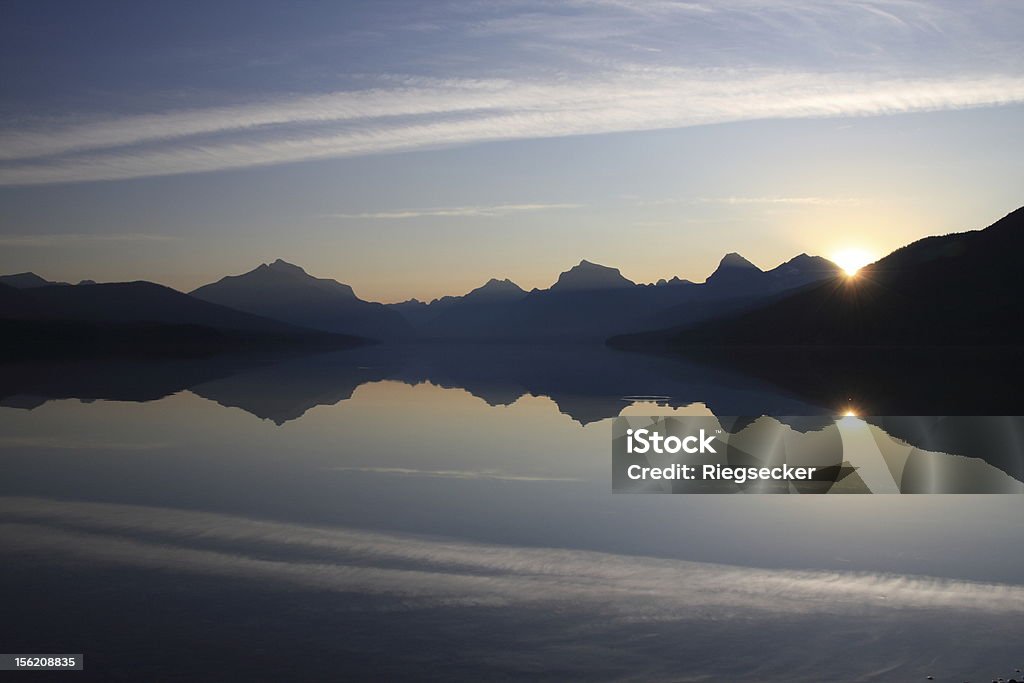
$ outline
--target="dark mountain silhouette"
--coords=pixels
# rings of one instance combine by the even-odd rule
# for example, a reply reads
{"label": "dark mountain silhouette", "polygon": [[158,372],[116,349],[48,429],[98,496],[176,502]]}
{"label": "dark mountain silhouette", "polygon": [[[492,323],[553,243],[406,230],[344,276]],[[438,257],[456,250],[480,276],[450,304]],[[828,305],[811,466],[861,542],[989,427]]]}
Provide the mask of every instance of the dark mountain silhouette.
{"label": "dark mountain silhouette", "polygon": [[718,298],[747,295],[753,290],[759,289],[767,293],[775,293],[836,276],[841,271],[836,265],[827,259],[801,254],[786,262],[768,271],[763,271],[739,254],[731,253],[724,256],[716,269],[703,284],[703,288]]}
{"label": "dark mountain silhouette", "polygon": [[381,304],[363,301],[357,297],[350,286],[330,279],[316,278],[306,273],[302,268],[279,259],[270,264],[263,264],[246,274],[225,277],[217,282],[196,289],[190,294],[198,299],[309,328],[333,332],[351,334],[378,339],[395,339],[410,336],[412,329],[408,322],[398,313]]}
{"label": "dark mountain silhouette", "polygon": [[556,282],[548,291],[555,292],[586,291],[629,288],[637,285],[623,276],[618,269],[596,264],[582,259],[579,264],[560,274]]}
{"label": "dark mountain silhouette", "polygon": [[837,265],[825,258],[803,253],[767,272],[771,279],[778,282],[788,288],[793,286],[793,282],[800,285],[828,278],[837,274],[840,270]]}
{"label": "dark mountain silhouette", "polygon": [[508,306],[523,299],[528,294],[510,279],[500,280],[493,278],[486,283],[462,296],[448,296],[437,299],[428,304],[406,302],[395,306],[415,327],[419,336],[433,338],[460,337],[464,335],[473,336],[478,330],[499,324]]}
{"label": "dark mountain silhouette", "polygon": [[[230,276],[191,292],[196,299],[305,328],[360,335],[371,338],[402,340],[415,336],[428,339],[494,341],[601,341],[620,332],[664,327],[667,322],[682,325],[749,309],[781,293],[834,275],[839,269],[827,260],[803,254],[771,270],[763,271],[735,252],[726,256],[704,284],[675,278],[652,285],[637,284],[624,277],[618,269],[584,260],[561,274],[549,289],[527,292],[510,280],[493,279],[464,295],[443,297],[427,304],[414,300],[387,306],[358,299],[351,287],[333,280],[312,277],[299,267],[279,260],[238,276]],[[47,282],[33,275],[19,280],[30,285]],[[83,281],[78,287],[86,289],[93,286]],[[84,297],[74,305],[82,306],[89,298]],[[50,319],[73,319],[53,315]]]}
{"label": "dark mountain silhouette", "polygon": [[[562,273],[551,288],[527,293],[507,281],[505,285],[495,280],[463,297],[447,297],[428,304],[412,301],[395,305],[416,327],[420,337],[455,340],[524,341],[600,341],[618,332],[664,327],[668,321],[679,324],[746,309],[781,292],[836,275],[838,268],[827,260],[803,254],[766,273],[736,254],[729,254],[706,282],[698,284],[676,278],[658,285],[636,284],[624,277],[618,269],[583,261]],[[486,299],[481,295],[485,292],[491,293]]]}
{"label": "dark mountain silhouette", "polygon": [[729,289],[742,290],[751,286],[764,272],[748,260],[737,253],[733,252],[724,256],[716,269],[707,279],[705,284],[709,287],[724,290]]}
{"label": "dark mountain silhouette", "polygon": [[359,339],[321,333],[209,303],[149,281],[90,285],[37,287],[21,290],[0,284],[0,346],[9,353],[21,355],[89,355],[108,353],[199,353],[251,346],[308,343],[345,346],[360,343]]}
{"label": "dark mountain silhouette", "polygon": [[462,303],[484,303],[503,302],[519,300],[526,295],[526,291],[509,279],[500,280],[493,278],[482,286],[472,290],[461,298]]}
{"label": "dark mountain silhouette", "polygon": [[127,323],[136,322],[201,325],[213,328],[287,333],[299,331],[295,326],[209,303],[161,285],[143,281],[132,282],[73,286],[51,286],[15,291],[13,297],[4,297],[1,301],[20,311],[19,315],[10,315],[6,307],[0,309],[0,317],[45,320]]}
{"label": "dark mountain silhouette", "polygon": [[391,304],[384,304],[387,308],[397,313],[411,325],[415,329],[428,320],[434,317],[438,311],[432,308],[430,303],[424,302],[414,298],[402,302]]}
{"label": "dark mountain silhouette", "polygon": [[610,342],[621,347],[656,345],[671,347],[720,345],[789,346],[819,345],[828,346],[991,346],[1024,344],[1024,285],[1019,256],[1024,245],[1024,207],[982,230],[925,238],[900,249],[861,270],[855,278],[836,277],[734,317],[718,319],[681,329],[615,339]]}
{"label": "dark mountain silhouette", "polygon": [[0,284],[7,285],[19,289],[26,289],[56,285],[66,285],[69,283],[59,282],[51,282],[32,272],[25,272],[21,273],[0,276]]}
{"label": "dark mountain silhouette", "polygon": [[732,253],[724,257],[715,271],[704,283],[695,284],[685,280],[666,284],[665,289],[676,289],[681,302],[648,318],[635,328],[664,328],[666,322],[673,321],[679,326],[746,310],[765,304],[783,294],[808,285],[837,277],[841,272],[840,268],[825,258],[801,254],[769,271],[763,271],[738,254]]}
{"label": "dark mountain silhouette", "polygon": [[[445,296],[426,303],[414,299],[387,306],[398,312],[423,334],[426,325],[430,329],[446,329],[463,325],[462,318],[468,317],[470,324],[476,315],[487,315],[481,308],[487,306],[499,306],[519,300],[526,296],[527,292],[509,279],[499,280],[493,277],[485,284],[461,296]],[[425,336],[431,336],[428,330]],[[440,322],[433,322],[443,317]]]}
{"label": "dark mountain silhouette", "polygon": [[461,296],[447,296],[434,300],[426,308],[435,316],[444,312],[464,307],[474,307],[505,304],[517,301],[526,296],[527,292],[509,279],[499,280],[492,278],[485,284]]}
{"label": "dark mountain silhouette", "polygon": [[32,302],[32,298],[13,286],[0,283],[0,318],[20,318],[29,316],[33,314],[34,310]]}

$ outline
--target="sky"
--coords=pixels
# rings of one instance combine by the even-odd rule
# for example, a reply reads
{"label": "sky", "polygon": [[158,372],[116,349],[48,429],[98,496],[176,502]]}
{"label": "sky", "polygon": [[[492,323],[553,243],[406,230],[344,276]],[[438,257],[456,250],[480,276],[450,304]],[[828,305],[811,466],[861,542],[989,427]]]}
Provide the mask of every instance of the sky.
{"label": "sky", "polygon": [[30,270],[57,281],[150,279],[185,291],[279,258],[351,285],[361,298],[386,302],[464,293],[492,277],[511,278],[525,288],[545,287],[581,258],[613,266],[638,283],[676,276],[702,281],[726,252],[738,252],[767,269],[803,252],[831,257],[853,249],[875,258],[922,236],[984,227],[1024,203],[1024,3],[1013,0],[971,2],[756,0],[678,2],[674,0],[506,0],[326,2],[91,3],[34,1],[4,3],[0,42],[0,274]]}

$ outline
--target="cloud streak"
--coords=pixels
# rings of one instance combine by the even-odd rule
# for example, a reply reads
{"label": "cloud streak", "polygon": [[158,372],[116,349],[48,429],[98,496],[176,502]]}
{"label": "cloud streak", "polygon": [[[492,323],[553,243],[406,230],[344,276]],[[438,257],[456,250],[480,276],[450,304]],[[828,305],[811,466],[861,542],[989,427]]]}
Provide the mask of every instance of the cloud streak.
{"label": "cloud streak", "polygon": [[729,196],[727,197],[703,197],[677,198],[643,201],[639,203],[643,205],[700,205],[704,204],[717,205],[733,205],[738,206],[755,205],[832,206],[853,206],[861,204],[866,200],[850,197],[827,197],[809,196],[797,197],[775,196]]}
{"label": "cloud streak", "polygon": [[1019,618],[1024,614],[1024,586],[866,573],[759,569],[576,550],[510,547],[252,520],[220,514],[111,504],[66,502],[5,497],[0,535],[6,549],[13,553],[44,553],[104,564],[149,567],[241,579],[253,579],[314,589],[398,597],[408,605],[566,607],[620,619],[679,619],[695,610],[713,610],[721,617],[745,613],[763,618],[817,614],[857,616],[899,612],[909,609],[938,610]]}
{"label": "cloud streak", "polygon": [[332,214],[328,217],[343,219],[364,219],[387,220],[432,217],[494,217],[518,213],[581,208],[581,204],[563,203],[553,204],[507,204],[484,206],[474,206],[442,207],[359,213],[344,213]]}
{"label": "cloud streak", "polygon": [[234,169],[326,159],[443,148],[489,142],[665,129],[760,119],[878,115],[1008,104],[1024,101],[1024,76],[894,78],[841,74],[660,68],[621,72],[587,78],[546,81],[438,81],[416,88],[401,87],[333,94],[298,101],[287,98],[255,105],[111,119],[84,125],[29,132],[14,130],[0,133],[0,147],[8,157],[0,166],[0,185],[6,186],[121,179]]}
{"label": "cloud streak", "polygon": [[[576,0],[562,4],[517,0],[513,2],[440,4],[411,18],[414,25],[444,26],[447,38],[442,45],[386,16],[371,26],[385,38],[411,41],[421,59],[403,60],[404,51],[373,52],[375,73],[347,74],[342,82],[325,80],[316,92],[251,91],[205,108],[109,115],[72,112],[64,119],[20,119],[0,129],[0,186],[10,186],[122,179],[237,169],[306,161],[444,148],[489,142],[643,131],[765,119],[878,115],[1024,103],[1024,54],[1015,30],[1024,15],[1016,2],[965,8],[962,3],[879,0],[834,3],[749,0],[709,3],[618,0]],[[489,41],[487,55],[479,53],[480,40]],[[132,101],[147,101],[137,92]]]}

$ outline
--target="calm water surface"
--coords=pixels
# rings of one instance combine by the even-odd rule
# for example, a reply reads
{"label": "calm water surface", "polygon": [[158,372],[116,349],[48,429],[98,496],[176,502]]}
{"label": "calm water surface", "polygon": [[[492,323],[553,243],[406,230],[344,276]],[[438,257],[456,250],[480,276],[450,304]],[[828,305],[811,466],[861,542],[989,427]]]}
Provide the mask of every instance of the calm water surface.
{"label": "calm water surface", "polygon": [[620,414],[829,414],[835,410],[719,370],[598,350],[390,350],[384,348],[274,362],[112,365],[12,369],[0,412],[0,536],[4,551],[0,640],[7,652],[83,652],[87,670],[79,679],[142,680],[504,679],[781,680],[990,680],[1024,666],[1024,498],[1017,496],[687,496],[613,495],[610,491],[610,418]]}

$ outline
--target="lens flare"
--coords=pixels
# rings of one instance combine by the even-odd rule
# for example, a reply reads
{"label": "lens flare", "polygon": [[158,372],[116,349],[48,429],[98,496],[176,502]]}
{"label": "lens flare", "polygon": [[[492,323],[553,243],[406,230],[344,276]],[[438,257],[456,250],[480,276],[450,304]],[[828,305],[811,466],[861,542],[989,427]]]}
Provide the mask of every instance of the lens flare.
{"label": "lens flare", "polygon": [[855,248],[842,250],[832,255],[831,260],[843,270],[847,277],[855,277],[863,266],[867,265],[875,260],[875,256],[866,250]]}

